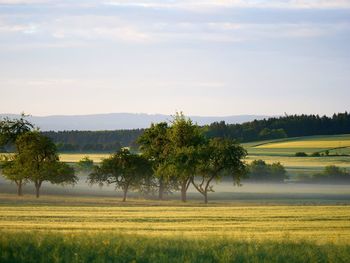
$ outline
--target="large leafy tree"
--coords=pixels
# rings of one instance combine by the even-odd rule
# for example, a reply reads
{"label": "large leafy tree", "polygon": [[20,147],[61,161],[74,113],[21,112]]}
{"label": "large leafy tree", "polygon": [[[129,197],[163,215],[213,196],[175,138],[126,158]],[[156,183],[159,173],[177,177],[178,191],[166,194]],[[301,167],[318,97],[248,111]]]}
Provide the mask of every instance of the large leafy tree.
{"label": "large leafy tree", "polygon": [[208,192],[214,192],[212,184],[213,180],[220,180],[225,175],[233,176],[234,184],[239,185],[241,179],[246,173],[246,167],[244,161],[242,160],[247,154],[244,148],[242,147],[234,141],[229,139],[215,138],[198,148],[196,175],[200,178],[199,183],[193,176],[191,179],[193,186],[203,195],[205,203],[208,203]]}
{"label": "large leafy tree", "polygon": [[166,165],[169,176],[170,175],[176,176],[180,186],[181,192],[181,199],[184,203],[186,201],[187,191],[192,180],[195,174],[196,164],[198,160],[196,156],[197,149],[205,140],[200,127],[192,122],[191,120],[186,118],[182,113],[176,113],[173,119],[171,128],[169,131],[169,137],[170,151],[168,156]]}
{"label": "large leafy tree", "polygon": [[170,142],[168,137],[168,133],[170,128],[166,122],[162,122],[157,124],[151,124],[150,128],[146,129],[144,133],[139,137],[138,142],[140,146],[140,150],[145,157],[152,161],[152,167],[154,175],[157,177],[158,187],[158,196],[161,201],[164,196],[164,192],[169,192],[172,188],[172,180],[166,176],[163,168],[165,164],[168,157],[170,148],[169,149]]}
{"label": "large leafy tree", "polygon": [[100,166],[96,166],[93,172],[89,176],[89,181],[92,185],[96,183],[100,185],[107,184],[115,184],[116,189],[121,189],[123,192],[123,201],[126,201],[127,194],[129,189],[134,188],[139,189],[140,185],[152,174],[151,167],[149,160],[140,155],[133,154],[127,149],[122,149],[115,154],[103,160]]}
{"label": "large leafy tree", "polygon": [[73,168],[64,163],[59,162],[56,146],[49,138],[44,136],[38,132],[34,131],[25,133],[18,137],[16,141],[16,147],[18,151],[14,156],[12,168],[14,172],[24,175],[24,177],[34,183],[36,191],[36,197],[40,197],[40,189],[43,182],[47,181],[56,184],[75,184],[78,178],[75,176]]}

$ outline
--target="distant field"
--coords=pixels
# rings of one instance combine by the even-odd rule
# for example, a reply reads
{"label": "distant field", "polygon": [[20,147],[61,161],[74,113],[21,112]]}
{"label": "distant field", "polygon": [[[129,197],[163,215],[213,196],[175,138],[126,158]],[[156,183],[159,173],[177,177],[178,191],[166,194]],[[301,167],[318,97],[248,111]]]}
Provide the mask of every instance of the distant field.
{"label": "distant field", "polygon": [[[345,168],[350,169],[350,156],[335,156],[338,155],[350,154],[350,134],[344,135],[320,136],[312,136],[296,138],[291,138],[265,141],[246,143],[242,145],[248,150],[247,164],[254,160],[261,159],[269,163],[279,162],[285,166],[290,176],[292,177],[296,175],[310,175],[317,172],[321,172],[325,166],[332,165],[336,165]],[[330,156],[312,157],[295,157],[295,152],[304,152],[308,154],[311,154],[315,152],[320,152],[324,154],[327,149],[329,152]]]}
{"label": "distant field", "polygon": [[293,156],[297,152],[305,152],[309,154],[316,152],[323,152],[329,150],[331,154],[350,154],[350,134],[344,135],[315,136],[312,136],[274,140],[257,142],[249,143],[244,144],[249,154],[254,155],[272,155],[289,156]]}
{"label": "distant field", "polygon": [[101,162],[102,159],[106,158],[111,154],[101,153],[102,154],[96,153],[98,154],[92,153],[68,153],[63,153],[61,154],[60,155],[60,160],[64,162],[74,163],[79,161],[80,160],[85,157],[89,157],[92,160],[97,163]]}

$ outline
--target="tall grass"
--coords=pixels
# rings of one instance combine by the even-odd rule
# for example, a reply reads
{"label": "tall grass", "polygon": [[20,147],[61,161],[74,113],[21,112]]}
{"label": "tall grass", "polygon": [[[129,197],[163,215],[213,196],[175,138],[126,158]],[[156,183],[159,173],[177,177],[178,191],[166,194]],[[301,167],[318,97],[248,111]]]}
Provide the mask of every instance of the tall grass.
{"label": "tall grass", "polygon": [[350,245],[325,244],[319,245],[307,242],[279,242],[273,241],[253,242],[219,238],[199,239],[154,237],[150,238],[138,236],[111,234],[93,234],[79,233],[71,234],[43,232],[34,232],[18,233],[2,232],[0,238],[0,262],[4,263],[9,262],[133,262],[259,262],[340,262],[350,262]]}

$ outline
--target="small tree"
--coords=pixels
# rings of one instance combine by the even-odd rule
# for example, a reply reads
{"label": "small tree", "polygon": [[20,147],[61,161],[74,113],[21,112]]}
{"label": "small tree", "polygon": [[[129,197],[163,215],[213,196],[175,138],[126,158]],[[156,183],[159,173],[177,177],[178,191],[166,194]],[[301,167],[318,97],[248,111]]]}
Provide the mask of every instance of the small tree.
{"label": "small tree", "polygon": [[1,168],[3,176],[8,180],[9,180],[15,183],[17,188],[17,193],[18,197],[23,195],[22,187],[26,182],[28,178],[26,176],[23,172],[21,167],[22,165],[19,161],[18,154],[15,154],[11,156],[4,156],[2,159],[2,163]]}
{"label": "small tree", "polygon": [[36,191],[36,197],[39,198],[40,194],[40,189],[44,181],[48,181],[54,184],[64,184],[68,183],[73,184],[78,180],[74,173],[74,169],[64,163],[60,163],[55,145],[49,138],[42,135],[38,132],[27,132],[20,136],[16,141],[16,148],[18,149],[18,153],[15,157],[15,164],[19,164],[15,168],[28,179],[34,183]]}
{"label": "small tree", "polygon": [[[25,119],[28,116],[22,113],[20,119],[11,119],[6,117],[0,121],[0,148],[8,144],[14,144],[18,137],[34,129],[34,125]],[[20,162],[18,157],[19,151],[18,149],[14,149],[17,150],[13,156],[2,156],[2,172],[5,178],[15,183],[17,187],[17,192],[18,196],[22,196],[22,186],[27,180],[26,176],[21,168],[22,164]]]}
{"label": "small tree", "polygon": [[142,156],[135,154],[130,153],[129,149],[122,149],[115,154],[103,160],[100,166],[96,166],[93,172],[89,175],[89,179],[88,179],[91,184],[98,184],[102,186],[104,184],[115,184],[116,189],[121,189],[123,192],[123,197],[122,201],[125,202],[129,188],[138,188],[145,178],[151,174],[151,166],[148,160]]}
{"label": "small tree", "polygon": [[214,192],[213,187],[211,184],[213,180],[220,180],[225,175],[229,175],[233,177],[235,185],[240,185],[240,180],[246,173],[246,166],[242,160],[247,154],[243,147],[242,147],[232,140],[217,138],[212,139],[206,144],[199,148],[199,163],[197,167],[197,175],[201,178],[199,183],[196,182],[194,177],[191,178],[191,181],[194,186],[204,197],[204,202],[208,204],[208,192]]}

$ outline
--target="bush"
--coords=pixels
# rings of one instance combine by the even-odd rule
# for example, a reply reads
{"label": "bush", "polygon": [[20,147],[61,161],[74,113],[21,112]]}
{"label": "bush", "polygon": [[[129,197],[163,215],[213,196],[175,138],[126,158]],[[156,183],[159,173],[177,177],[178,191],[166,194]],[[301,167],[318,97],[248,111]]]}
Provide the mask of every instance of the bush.
{"label": "bush", "polygon": [[298,152],[294,154],[296,155],[294,156],[299,157],[307,157],[308,155],[304,152]]}
{"label": "bush", "polygon": [[255,180],[262,181],[260,180],[271,181],[283,181],[288,178],[286,174],[286,171],[284,167],[281,163],[277,162],[272,164],[266,164],[266,162],[262,160],[254,160],[248,167],[248,178]]}
{"label": "bush", "polygon": [[321,173],[315,174],[312,176],[313,180],[322,181],[350,181],[350,173],[345,169],[334,165],[330,165],[325,167],[323,172]]}
{"label": "bush", "polygon": [[315,152],[310,155],[313,157],[319,157],[322,155],[318,152]]}

